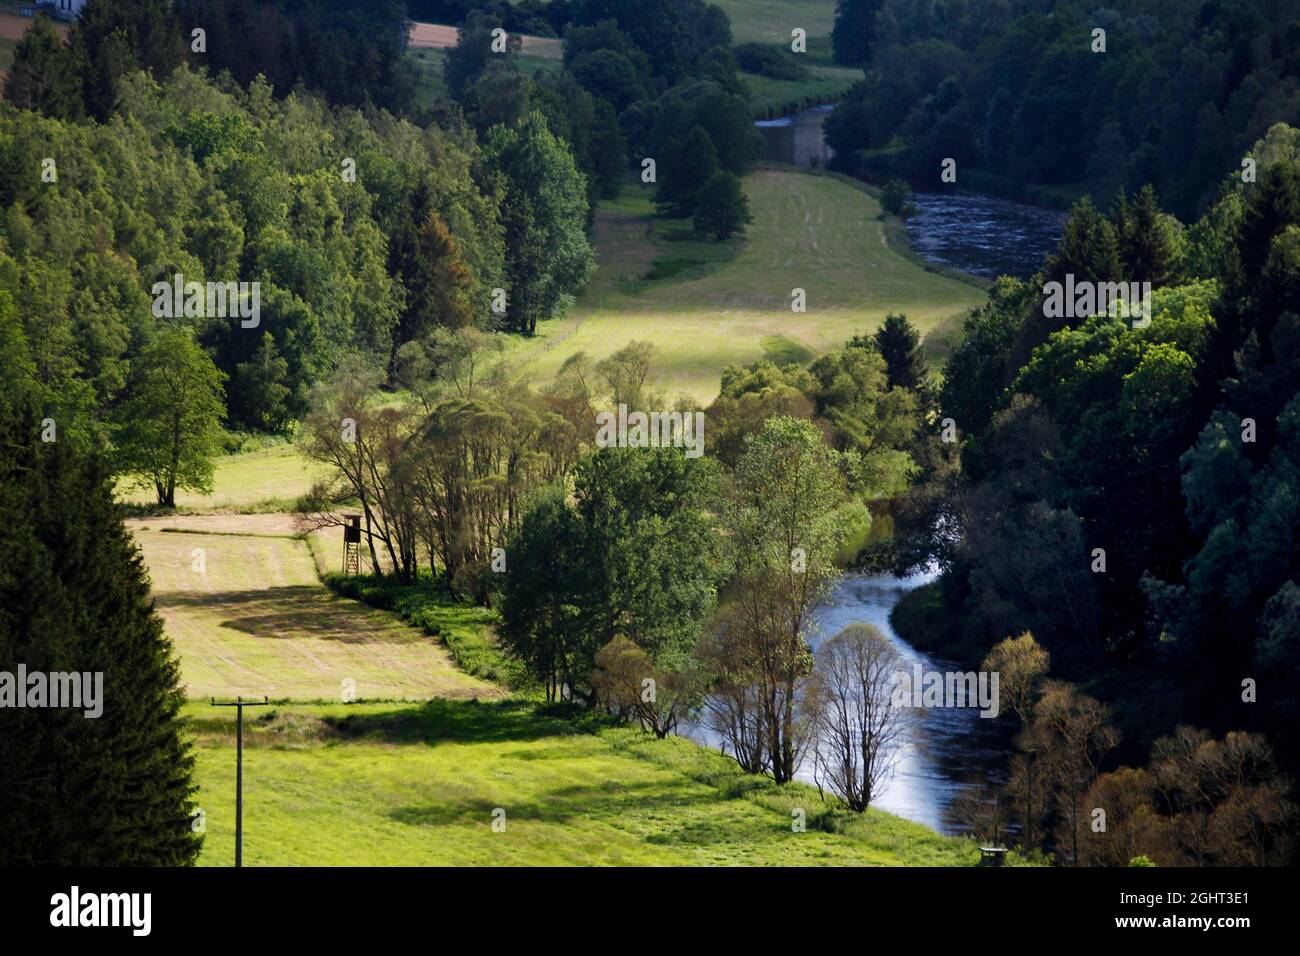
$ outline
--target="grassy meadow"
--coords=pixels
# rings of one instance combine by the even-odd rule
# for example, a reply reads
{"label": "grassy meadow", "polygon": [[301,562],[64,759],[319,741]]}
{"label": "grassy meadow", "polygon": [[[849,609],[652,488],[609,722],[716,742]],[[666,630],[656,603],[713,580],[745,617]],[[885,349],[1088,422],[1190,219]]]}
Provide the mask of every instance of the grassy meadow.
{"label": "grassy meadow", "polygon": [[[656,740],[637,731],[549,715],[530,702],[439,701],[421,705],[366,704],[265,707],[245,712],[244,858],[247,865],[972,865],[979,856],[971,841],[941,836],[926,828],[875,810],[859,817],[833,809],[809,786],[783,788],[740,772],[731,761],[681,739]],[[233,863],[234,716],[230,709],[191,703],[186,710],[197,741],[199,798],[207,826],[201,866]],[[806,832],[793,831],[794,808],[806,816]],[[493,830],[493,810],[505,812],[505,830]]]}
{"label": "grassy meadow", "polygon": [[[296,499],[308,491],[313,483],[326,473],[323,467],[303,457],[294,445],[286,444],[224,456],[216,459],[213,492],[206,495],[178,489],[176,495],[177,508],[181,511],[200,512],[224,511],[269,512],[292,510]],[[118,490],[120,500],[131,504],[145,506],[156,504],[157,497],[152,487],[135,487],[123,483]]]}
{"label": "grassy meadow", "polygon": [[861,70],[810,61],[806,64],[807,76],[797,80],[777,79],[742,71],[742,76],[749,89],[753,116],[759,118],[785,115],[808,107],[837,100],[863,75]]}
{"label": "grassy meadow", "polygon": [[734,43],[756,42],[789,44],[791,30],[797,27],[804,29],[809,39],[830,34],[834,23],[836,0],[710,0],[726,12],[731,22]]}
{"label": "grassy meadow", "polygon": [[[580,349],[598,360],[636,339],[653,341],[660,349],[659,384],[670,397],[683,392],[706,404],[716,397],[722,370],[730,363],[769,359],[779,362],[804,361],[843,343],[854,334],[875,329],[890,311],[904,311],[923,333],[948,334],[959,317],[983,300],[980,287],[931,271],[890,244],[879,203],[866,188],[835,177],[770,166],[751,174],[745,182],[754,222],[743,237],[719,243],[694,237],[688,221],[656,217],[650,187],[628,185],[618,199],[602,203],[595,225],[598,269],[568,317],[541,325],[535,339],[512,339],[506,348],[510,360],[539,385],[553,377],[567,358]],[[211,495],[177,491],[179,512],[285,512],[325,471],[288,444],[220,457]],[[156,500],[151,488],[119,488],[121,500],[146,507]],[[798,286],[807,293],[807,313],[790,312],[790,291]],[[331,551],[321,570],[337,569],[340,557]],[[337,549],[337,543],[328,535],[324,547]]]}
{"label": "grassy meadow", "polygon": [[[659,384],[671,397],[682,391],[707,404],[716,396],[722,370],[729,364],[790,355],[808,357],[839,346],[856,333],[875,330],[889,312],[904,311],[924,334],[977,305],[984,296],[978,287],[927,270],[888,247],[880,205],[868,191],[838,178],[773,167],[751,173],[744,182],[754,220],[743,237],[720,244],[692,237],[688,222],[656,218],[649,187],[628,187],[619,201],[602,205],[596,224],[599,269],[569,317],[541,325],[535,339],[514,341],[511,356],[538,382],[552,377],[568,357],[581,350],[598,360],[636,339],[652,341],[659,349]],[[791,293],[796,287],[806,290],[807,312],[791,312]]]}

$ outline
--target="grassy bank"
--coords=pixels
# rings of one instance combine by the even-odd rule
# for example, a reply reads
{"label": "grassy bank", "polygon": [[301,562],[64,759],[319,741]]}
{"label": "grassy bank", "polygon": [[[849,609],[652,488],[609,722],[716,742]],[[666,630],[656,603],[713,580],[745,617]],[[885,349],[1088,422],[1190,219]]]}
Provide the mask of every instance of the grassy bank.
{"label": "grassy bank", "polygon": [[[245,862],[249,865],[974,865],[979,855],[971,841],[941,836],[926,828],[875,810],[861,816],[835,808],[809,786],[784,787],[742,773],[727,759],[681,739],[656,740],[644,733],[524,702],[432,701],[426,704],[295,705],[251,711],[244,730]],[[197,743],[199,795],[206,826],[202,865],[228,865],[233,861],[234,716],[227,710],[192,703],[187,709]],[[493,830],[494,811],[504,812],[505,831]],[[805,833],[791,827],[798,809],[806,819]]]}
{"label": "grassy bank", "polygon": [[741,73],[749,91],[753,118],[760,119],[788,115],[802,109],[839,100],[850,87],[864,76],[861,70],[836,66],[828,61],[800,60],[805,65],[806,75],[799,79],[778,79],[751,73]]}

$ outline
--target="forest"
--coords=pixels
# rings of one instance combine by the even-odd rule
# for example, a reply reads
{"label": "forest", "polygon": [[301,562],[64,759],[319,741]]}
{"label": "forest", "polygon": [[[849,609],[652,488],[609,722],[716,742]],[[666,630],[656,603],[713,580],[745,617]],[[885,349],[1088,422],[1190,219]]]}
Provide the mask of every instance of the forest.
{"label": "forest", "polygon": [[1274,123],[1300,123],[1300,6],[1291,0],[1117,0],[1100,5],[1064,0],[856,0],[842,4],[836,55],[841,62],[867,66],[865,79],[849,93],[826,129],[828,138],[846,164],[906,175],[938,184],[941,159],[956,159],[961,180],[980,187],[1050,198],[1090,196],[1108,205],[1119,191],[1155,186],[1165,207],[1189,222],[1215,200],[1219,180]]}

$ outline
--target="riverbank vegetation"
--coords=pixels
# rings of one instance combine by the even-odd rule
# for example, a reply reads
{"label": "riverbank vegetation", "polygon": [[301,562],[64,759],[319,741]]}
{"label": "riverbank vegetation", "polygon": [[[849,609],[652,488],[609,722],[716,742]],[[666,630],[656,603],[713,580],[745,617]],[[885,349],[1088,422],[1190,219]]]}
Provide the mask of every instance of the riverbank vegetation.
{"label": "riverbank vegetation", "polygon": [[[965,337],[944,367],[938,414],[956,440],[927,461],[928,477],[906,494],[911,503],[896,513],[896,537],[885,546],[898,570],[938,563],[941,580],[900,607],[894,623],[925,646],[974,657],[1008,635],[1031,631],[1061,678],[1085,684],[1113,712],[1117,736],[1094,758],[1088,786],[1119,787],[1101,772],[1127,766],[1127,782],[1146,787],[1173,748],[1217,768],[1226,759],[1245,760],[1246,793],[1188,785],[1199,797],[1165,795],[1160,814],[1174,820],[1184,811],[1214,817],[1270,861],[1291,853],[1282,833],[1296,811],[1285,795],[1298,765],[1292,685],[1300,524],[1295,425],[1300,386],[1291,244],[1295,233],[1300,155],[1296,130],[1279,124],[1248,151],[1257,175],[1230,174],[1220,184],[1217,200],[1201,219],[1186,227],[1162,211],[1149,187],[1101,212],[1086,199],[1074,208],[1058,250],[1029,281],[1002,278],[965,324]],[[1049,283],[1149,281],[1150,313],[1063,316],[1047,306]],[[1222,847],[1210,853],[1144,830],[1155,860],[1241,859]],[[1086,849],[1045,831],[1041,843],[1084,863]],[[1114,822],[1145,812],[1142,800],[1109,814]],[[1021,819],[1023,840],[1036,831]]]}

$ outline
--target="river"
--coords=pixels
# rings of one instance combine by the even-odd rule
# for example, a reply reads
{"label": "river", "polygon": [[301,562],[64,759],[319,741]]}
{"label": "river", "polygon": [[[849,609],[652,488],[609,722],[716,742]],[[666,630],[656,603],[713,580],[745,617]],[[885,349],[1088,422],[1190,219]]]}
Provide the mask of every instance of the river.
{"label": "river", "polygon": [[[1059,241],[1066,216],[1061,212],[967,191],[955,190],[944,192],[915,192],[913,198],[917,213],[908,219],[907,234],[914,250],[928,261],[991,278],[1004,274],[1025,277],[1035,272]],[[917,742],[905,748],[893,780],[873,805],[945,833],[961,832],[948,813],[953,797],[964,784],[1001,774],[1006,743],[1000,721],[981,718],[975,708],[926,708],[919,710]],[[930,579],[923,575],[901,578],[880,575],[847,574],[817,610],[813,646],[855,621],[877,626],[904,659],[909,670],[917,662],[924,671],[946,672],[965,669],[911,647],[891,627],[888,615],[904,594]],[[834,107],[826,104],[784,118],[757,122],[766,142],[766,159],[813,168],[824,167],[834,154],[822,139],[822,124]],[[708,728],[696,722],[683,730],[689,736],[715,747],[720,743]],[[811,782],[810,768],[804,767],[799,776]]]}
{"label": "river", "polygon": [[[998,720],[980,717],[976,708],[919,708],[916,742],[904,749],[892,783],[873,803],[880,808],[948,834],[960,829],[947,816],[948,807],[959,788],[975,779],[984,780],[1001,772],[1005,739]],[[890,625],[889,614],[905,593],[933,579],[925,574],[902,578],[885,575],[847,574],[815,613],[816,629],[810,640],[813,647],[854,622],[877,626],[903,658],[905,670],[910,672],[917,663],[924,673],[967,670],[956,663],[918,651],[901,638]]]}
{"label": "river", "polygon": [[[941,192],[915,191],[912,198],[917,212],[907,220],[907,234],[913,249],[928,261],[992,279],[1004,274],[1024,278],[1041,268],[1044,256],[1055,249],[1061,237],[1066,217],[1063,212],[970,191],[953,189]],[[765,139],[765,159],[811,168],[824,168],[835,154],[824,142],[822,127],[835,105],[827,104],[803,110],[791,116],[755,122]]]}
{"label": "river", "polygon": [[[977,708],[918,708],[915,740],[903,748],[894,776],[884,791],[872,802],[874,806],[948,834],[960,832],[960,826],[948,816],[949,805],[962,786],[974,780],[1001,779],[1005,742],[1001,721],[980,717]],[[902,578],[885,575],[847,574],[815,611],[813,632],[808,637],[814,650],[822,641],[855,622],[876,626],[901,656],[904,670],[910,674],[917,663],[923,672],[945,672],[966,670],[953,662],[915,650],[892,629],[888,614],[905,593],[932,579],[925,574]],[[721,742],[703,718],[683,726],[682,734],[718,750]],[[797,777],[812,784],[811,760],[807,758]]]}

